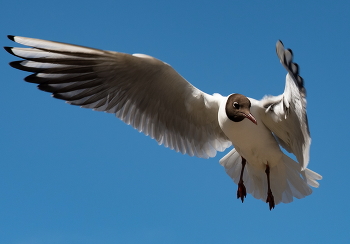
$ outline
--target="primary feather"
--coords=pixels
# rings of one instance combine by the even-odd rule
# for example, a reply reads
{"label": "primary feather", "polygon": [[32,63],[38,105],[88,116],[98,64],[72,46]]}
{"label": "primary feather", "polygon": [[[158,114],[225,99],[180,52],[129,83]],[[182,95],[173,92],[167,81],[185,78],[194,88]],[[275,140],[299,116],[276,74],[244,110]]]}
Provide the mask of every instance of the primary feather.
{"label": "primary feather", "polygon": [[[289,49],[285,49],[281,41],[276,43],[276,51],[281,63],[287,69],[286,83],[284,93],[278,96],[266,96],[260,101],[237,94],[253,115],[231,114],[233,119],[229,118],[226,110],[230,100],[232,95],[225,97],[218,94],[210,95],[201,91],[188,82],[169,65],[153,57],[142,54],[127,54],[44,40],[15,36],[8,36],[12,40],[31,48],[5,47],[8,52],[25,60],[10,62],[11,67],[34,73],[25,78],[26,82],[37,83],[39,89],[51,93],[56,98],[65,100],[70,104],[115,114],[121,120],[154,139],[160,144],[182,153],[205,158],[214,157],[218,151],[222,151],[234,144],[235,148],[220,160],[228,175],[237,183],[244,181],[248,192],[258,199],[265,200],[268,190],[267,168],[271,169],[270,176],[271,189],[274,195],[276,204],[291,202],[294,198],[302,198],[312,193],[310,186],[317,187],[321,176],[307,168],[311,141],[306,111],[306,92],[303,80],[299,75],[299,67],[293,60],[293,52]],[[296,156],[298,163],[282,152],[280,146]],[[242,179],[242,173],[243,157],[247,164]],[[270,209],[275,205],[270,202]]]}
{"label": "primary feather", "polygon": [[[9,37],[14,41],[34,48],[5,48],[11,53],[26,60],[13,62],[9,64],[18,69],[36,73],[25,78],[26,82],[37,83],[39,89],[52,93],[55,98],[66,100],[70,104],[110,113],[115,113],[117,117],[133,127],[158,141],[158,143],[182,153],[205,158],[214,157],[217,151],[222,151],[231,145],[227,138],[221,130],[217,122],[218,98],[202,92],[189,83],[170,66],[163,62],[150,56],[138,54],[132,55],[110,51],[106,51],[79,46],[37,39],[14,36]],[[192,113],[197,110],[202,113]]]}

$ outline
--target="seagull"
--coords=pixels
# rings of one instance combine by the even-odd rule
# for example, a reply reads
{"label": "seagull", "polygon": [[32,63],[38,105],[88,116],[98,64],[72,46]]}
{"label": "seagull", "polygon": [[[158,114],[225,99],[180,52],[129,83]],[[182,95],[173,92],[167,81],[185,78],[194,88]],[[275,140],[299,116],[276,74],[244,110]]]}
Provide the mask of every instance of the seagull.
{"label": "seagull", "polygon": [[[203,158],[208,158],[216,156],[217,151],[223,151],[232,145],[235,147],[219,161],[226,172],[238,186],[237,197],[243,202],[249,192],[254,198],[267,202],[270,210],[280,203],[290,203],[295,198],[302,198],[312,193],[311,186],[317,188],[322,176],[307,168],[311,141],[306,110],[306,92],[303,79],[299,75],[299,67],[293,60],[292,50],[286,49],[280,40],[276,45],[277,56],[287,72],[284,94],[276,96],[266,96],[259,100],[235,93],[225,96],[216,93],[210,95],[196,88],[165,62],[144,54],[130,54],[96,49],[75,45],[38,39],[9,35],[8,39],[29,47],[4,47],[7,52],[25,60],[10,62],[11,67],[33,73],[25,78],[26,82],[38,84],[38,89],[51,93],[53,97],[64,100],[70,104],[114,114],[121,120],[154,139],[161,145],[182,153]],[[295,156],[296,162],[283,152],[282,148]]]}

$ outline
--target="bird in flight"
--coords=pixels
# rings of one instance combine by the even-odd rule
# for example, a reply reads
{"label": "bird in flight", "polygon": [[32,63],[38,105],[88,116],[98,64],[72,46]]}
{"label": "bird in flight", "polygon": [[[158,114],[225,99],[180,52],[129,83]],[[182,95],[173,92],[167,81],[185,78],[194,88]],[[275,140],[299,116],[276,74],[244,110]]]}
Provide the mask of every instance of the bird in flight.
{"label": "bird in flight", "polygon": [[[29,47],[5,47],[6,51],[25,60],[10,62],[11,67],[34,73],[25,78],[25,81],[38,84],[38,89],[52,93],[53,97],[64,100],[70,104],[115,114],[121,120],[154,139],[160,144],[181,153],[202,158],[214,157],[218,151],[223,151],[232,145],[235,147],[219,161],[227,173],[238,186],[237,197],[243,202],[247,193],[268,203],[270,211],[276,204],[293,202],[293,198],[302,198],[312,193],[310,186],[318,188],[322,176],[307,168],[309,160],[309,151],[311,142],[306,111],[306,92],[303,80],[299,75],[299,67],[293,60],[293,52],[289,49],[285,49],[281,41],[277,41],[276,48],[277,56],[287,72],[284,94],[276,96],[266,96],[259,101],[236,93],[225,96],[216,93],[210,95],[198,89],[188,82],[168,64],[150,56],[142,54],[127,54],[44,40],[15,36],[7,36],[10,40]],[[297,162],[285,154],[281,148],[295,155]]]}

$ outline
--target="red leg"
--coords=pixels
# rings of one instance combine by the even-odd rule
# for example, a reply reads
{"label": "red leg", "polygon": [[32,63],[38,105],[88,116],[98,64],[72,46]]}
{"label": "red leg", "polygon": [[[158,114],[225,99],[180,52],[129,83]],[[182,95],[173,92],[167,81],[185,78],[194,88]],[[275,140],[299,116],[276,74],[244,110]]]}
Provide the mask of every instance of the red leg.
{"label": "red leg", "polygon": [[243,182],[243,174],[246,163],[246,159],[242,157],[242,167],[240,177],[239,184],[238,182],[237,198],[241,198],[242,204],[244,201],[245,196],[246,198],[246,189]]}
{"label": "red leg", "polygon": [[274,197],[271,190],[270,185],[270,168],[267,164],[266,167],[266,168],[265,172],[267,176],[268,185],[268,189],[266,203],[269,203],[269,207],[271,211],[275,206]]}

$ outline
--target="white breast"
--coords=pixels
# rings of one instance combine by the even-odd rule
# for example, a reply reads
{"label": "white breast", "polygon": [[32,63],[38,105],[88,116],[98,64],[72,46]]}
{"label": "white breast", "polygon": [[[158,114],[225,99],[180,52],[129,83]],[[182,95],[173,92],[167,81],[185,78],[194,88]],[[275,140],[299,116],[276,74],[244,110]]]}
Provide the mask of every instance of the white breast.
{"label": "white breast", "polygon": [[278,164],[281,160],[283,154],[276,140],[269,129],[262,123],[260,115],[265,110],[259,105],[259,101],[249,98],[252,105],[250,111],[257,121],[257,125],[246,119],[240,122],[233,122],[227,117],[225,109],[227,99],[224,99],[220,106],[218,116],[219,124],[222,130],[231,141],[238,153],[247,160],[250,165],[264,169],[266,164],[272,167]]}

